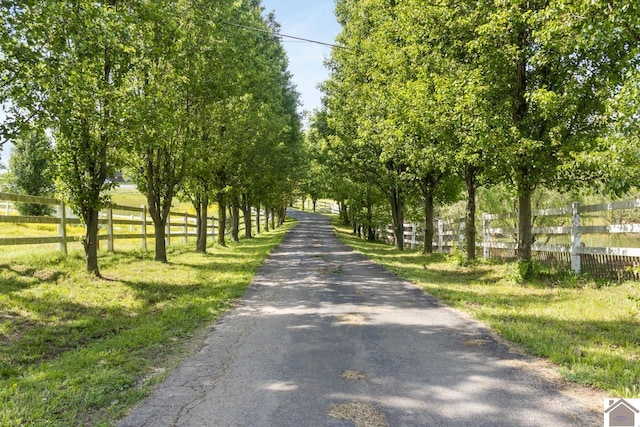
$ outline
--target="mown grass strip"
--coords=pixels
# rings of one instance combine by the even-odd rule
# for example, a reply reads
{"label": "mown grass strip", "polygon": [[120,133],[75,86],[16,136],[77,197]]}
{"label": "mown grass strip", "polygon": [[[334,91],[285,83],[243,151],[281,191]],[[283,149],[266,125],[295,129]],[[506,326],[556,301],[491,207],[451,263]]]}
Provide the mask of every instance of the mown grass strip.
{"label": "mown grass strip", "polygon": [[1,426],[42,425],[113,425],[130,407],[148,394],[151,386],[164,378],[166,374],[186,353],[189,343],[197,343],[206,326],[231,307],[235,299],[244,294],[259,266],[294,223],[288,222],[285,227],[227,247],[209,247],[209,254],[195,254],[191,245],[169,247],[169,264],[154,263],[152,253],[133,251],[101,255],[101,271],[105,279],[96,279],[84,274],[83,256],[78,252],[66,257],[56,252],[18,257],[0,263],[0,422]]}
{"label": "mown grass strip", "polygon": [[428,293],[453,306],[471,313],[509,340],[522,345],[532,354],[546,358],[557,365],[561,374],[570,381],[604,390],[612,396],[633,398],[640,396],[640,282],[611,283],[599,282],[565,273],[541,274],[537,280],[522,282],[517,279],[517,265],[480,262],[472,266],[462,266],[455,256],[436,254],[427,256],[414,251],[401,252],[388,245],[364,241],[354,237],[348,229],[337,226],[337,233],[341,240],[369,258],[404,278],[420,286]]}

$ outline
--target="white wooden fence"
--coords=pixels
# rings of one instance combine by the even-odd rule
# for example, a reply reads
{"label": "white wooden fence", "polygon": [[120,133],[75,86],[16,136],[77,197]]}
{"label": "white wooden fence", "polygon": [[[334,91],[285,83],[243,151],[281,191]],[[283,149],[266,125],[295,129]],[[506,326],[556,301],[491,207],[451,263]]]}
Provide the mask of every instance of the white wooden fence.
{"label": "white wooden fence", "polygon": [[[534,227],[532,231],[537,237],[546,236],[548,240],[556,236],[568,237],[568,244],[543,244],[535,243],[532,247],[534,260],[570,267],[576,273],[586,272],[598,276],[612,278],[638,278],[638,268],[640,264],[640,224],[633,222],[605,224],[606,220],[598,214],[623,210],[632,212],[640,207],[640,199],[630,200],[591,205],[581,205],[575,202],[570,206],[554,209],[547,209],[532,212],[535,217],[544,217],[563,218],[568,225],[540,227]],[[517,234],[517,227],[492,227],[492,223],[502,219],[512,218],[516,215],[499,215],[483,214],[483,240],[481,245],[483,249],[483,256],[487,258],[498,255],[498,251],[503,251],[502,257],[516,256],[516,243],[497,242],[497,238]],[[622,235],[633,237],[630,241],[637,239],[638,247],[617,247],[589,246],[590,236],[599,235]],[[635,221],[635,215],[630,215],[628,220]]]}
{"label": "white wooden fence", "polygon": [[[640,208],[640,199],[590,205],[581,205],[575,202],[570,206],[552,209],[539,210],[531,212],[538,222],[560,222],[562,225],[533,227],[532,232],[538,242],[544,239],[552,241],[560,236],[566,243],[533,243],[532,248],[532,257],[536,261],[569,269],[577,273],[588,273],[596,276],[610,278],[640,278],[640,223],[632,222],[627,218],[624,223],[603,224],[608,221],[595,214],[624,210],[633,212]],[[484,213],[479,223],[476,246],[484,258],[501,258],[508,259],[517,257],[517,225],[507,226],[500,226],[501,222],[517,220],[517,214],[490,214]],[[437,219],[434,224],[434,248],[441,252],[448,252],[455,246],[460,248],[464,247],[465,231],[464,218],[452,220]],[[590,237],[603,235],[627,235],[630,241],[637,241],[637,247],[590,246]],[[404,227],[405,245],[413,249],[423,246],[422,224],[406,223]],[[388,240],[393,242],[393,228],[389,225],[386,230]],[[628,215],[633,222],[635,215]]]}
{"label": "white wooden fence", "polygon": [[[79,240],[77,236],[68,236],[68,226],[83,226],[80,219],[71,215],[63,202],[57,199],[53,198],[20,195],[0,192],[0,201],[4,202],[1,206],[0,213],[7,213],[0,216],[0,223],[29,224],[52,224],[57,225],[57,235],[30,237],[0,237],[0,246],[47,244],[58,244],[60,251],[67,253],[67,243]],[[113,204],[99,213],[99,227],[105,230],[105,234],[99,234],[98,240],[107,242],[107,250],[113,253],[116,239],[140,239],[142,249],[147,250],[147,238],[154,238],[153,223],[145,206],[133,207]],[[166,234],[167,244],[170,244],[172,238],[180,238],[185,244],[189,237],[197,236],[197,219],[196,215],[186,213],[170,212],[166,227]],[[10,208],[9,202],[31,203],[53,205],[56,209],[56,215],[52,217],[37,217],[16,215]],[[213,216],[207,220],[208,237],[216,238],[217,234],[218,219]],[[244,227],[244,221],[240,221],[240,232]],[[264,212],[262,216],[264,221]]]}

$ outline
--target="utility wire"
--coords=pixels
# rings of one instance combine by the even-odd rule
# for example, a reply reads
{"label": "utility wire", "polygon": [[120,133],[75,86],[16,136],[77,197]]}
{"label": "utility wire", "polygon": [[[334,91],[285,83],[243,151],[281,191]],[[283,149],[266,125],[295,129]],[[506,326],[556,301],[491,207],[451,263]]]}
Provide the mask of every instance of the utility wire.
{"label": "utility wire", "polygon": [[239,24],[226,22],[222,22],[223,24],[244,29],[251,31],[259,32],[277,36],[280,37],[289,38],[305,42],[317,44],[330,47],[343,49],[350,50],[350,49],[344,46],[329,43],[295,36],[283,34],[281,33],[243,25]]}

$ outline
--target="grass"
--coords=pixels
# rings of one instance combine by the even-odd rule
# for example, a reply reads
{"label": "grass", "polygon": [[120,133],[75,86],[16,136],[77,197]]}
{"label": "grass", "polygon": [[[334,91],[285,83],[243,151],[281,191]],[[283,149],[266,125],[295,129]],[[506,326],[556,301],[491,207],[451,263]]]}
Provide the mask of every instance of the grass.
{"label": "grass", "polygon": [[207,326],[231,307],[235,299],[243,295],[260,265],[292,225],[289,221],[285,227],[227,247],[211,246],[208,254],[194,254],[192,245],[173,245],[169,247],[169,264],[154,263],[153,253],[133,249],[113,254],[100,253],[100,268],[105,279],[92,278],[84,273],[84,260],[81,252],[75,251],[66,257],[54,250],[31,253],[23,252],[0,258],[0,414],[1,426],[36,425],[66,426],[71,425],[113,425],[136,403],[148,395],[152,386],[162,380],[199,340]]}
{"label": "grass", "polygon": [[337,233],[341,240],[366,256],[402,277],[420,286],[428,293],[450,305],[468,312],[487,324],[508,340],[523,345],[531,354],[546,358],[558,366],[559,371],[567,380],[601,389],[613,396],[632,398],[640,396],[640,282],[613,283],[599,282],[565,273],[557,272],[539,274],[537,279],[523,282],[518,278],[517,264],[495,264],[480,262],[470,266],[461,265],[458,257],[435,254],[427,256],[413,251],[399,251],[387,245],[360,240],[351,234],[351,230],[337,226]]}
{"label": "grass", "polygon": [[[120,205],[132,207],[139,207],[143,205],[148,205],[146,195],[137,190],[134,186],[117,187],[109,193],[111,202]],[[187,212],[191,214],[195,214],[195,210],[192,204],[188,202],[183,202],[174,197],[171,210],[173,212]]]}

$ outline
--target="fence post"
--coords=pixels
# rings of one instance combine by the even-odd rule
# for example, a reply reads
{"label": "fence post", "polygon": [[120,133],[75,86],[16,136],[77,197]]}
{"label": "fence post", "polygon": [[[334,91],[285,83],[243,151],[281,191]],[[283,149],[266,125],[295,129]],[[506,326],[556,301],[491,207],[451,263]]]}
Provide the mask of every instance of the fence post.
{"label": "fence post", "polygon": [[131,222],[130,227],[130,231],[133,232],[134,230],[134,225],[133,223],[134,219],[134,215],[130,215],[130,220]]}
{"label": "fence post", "polygon": [[411,222],[411,236],[410,249],[413,250],[415,249],[416,244],[416,240],[417,228],[416,223]]}
{"label": "fence post", "polygon": [[147,225],[146,221],[147,215],[147,210],[145,204],[140,207],[142,208],[141,217],[141,223],[142,245],[142,250],[145,251],[147,250]]}
{"label": "fence post", "polygon": [[5,215],[8,216],[9,214],[9,201],[6,201],[5,204]]}
{"label": "fence post", "polygon": [[464,247],[464,243],[465,233],[464,234],[465,225],[464,221],[463,221],[459,223],[458,230],[458,250],[462,251]]}
{"label": "fence post", "polygon": [[488,215],[485,213],[482,214],[483,222],[483,257],[485,260],[490,258],[490,233],[489,229],[490,221]]}
{"label": "fence post", "polygon": [[60,240],[59,249],[63,254],[67,255],[67,244],[66,221],[66,207],[63,201],[59,201],[61,202],[57,205],[57,215],[60,221],[58,225],[58,233]]}
{"label": "fence post", "polygon": [[212,240],[215,244],[216,238],[216,231],[215,216],[212,216],[211,219]]}
{"label": "fence post", "polygon": [[183,243],[186,244],[187,244],[188,240],[188,213],[185,212],[184,217],[184,232]]}
{"label": "fence post", "polygon": [[579,250],[581,245],[580,222],[581,224],[580,216],[578,211],[579,203],[575,202],[572,205],[572,215],[571,238],[571,268],[574,273],[579,274],[581,273],[581,260]]}
{"label": "fence post", "polygon": [[107,248],[109,253],[113,253],[114,251],[114,243],[113,220],[113,211],[111,207],[108,207],[106,212],[107,218],[107,232],[108,244]]}
{"label": "fence post", "polygon": [[438,224],[437,222],[438,230],[438,248],[439,252],[443,253],[444,242],[444,238],[443,234],[444,230],[443,220],[442,219],[438,219]]}

